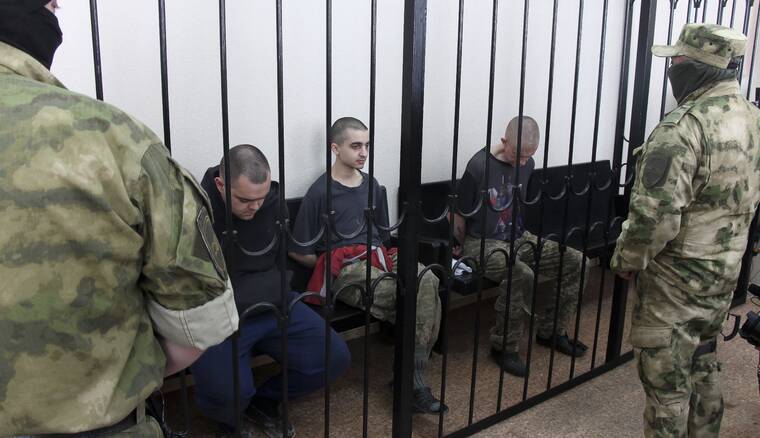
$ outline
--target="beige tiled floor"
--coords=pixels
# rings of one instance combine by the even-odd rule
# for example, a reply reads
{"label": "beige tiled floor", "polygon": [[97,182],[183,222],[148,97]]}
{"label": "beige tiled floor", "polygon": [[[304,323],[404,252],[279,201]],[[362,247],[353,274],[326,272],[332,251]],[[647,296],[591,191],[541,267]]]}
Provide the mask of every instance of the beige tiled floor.
{"label": "beige tiled floor", "polygon": [[[643,396],[633,364],[629,363],[482,432],[477,436],[492,437],[555,437],[640,436]],[[725,436],[755,437],[760,423],[760,403],[754,371],[757,364],[757,353],[739,338],[720,347],[720,355],[725,364],[723,373],[726,397]],[[447,371],[446,400],[451,412],[445,416],[444,431],[450,433],[466,425],[468,420],[471,385],[475,311],[478,307],[474,305],[452,311],[449,330],[450,342]],[[364,341],[360,339],[349,342],[353,357],[351,370],[331,386],[330,421],[330,436],[353,437],[362,435],[363,374],[362,363]],[[371,437],[391,436],[391,420],[392,398],[389,383],[392,377],[392,340],[383,334],[370,337],[370,371],[368,406],[368,432]],[[492,299],[479,306],[481,319],[477,352],[478,364],[472,413],[475,422],[495,413],[500,376],[498,368],[489,358],[488,329],[493,322]],[[584,296],[579,336],[589,347],[593,346],[597,309],[600,315],[599,338],[595,367],[603,363],[611,300],[611,278],[607,272],[604,287],[600,287],[600,270],[596,268],[589,279]],[[528,397],[540,393],[547,388],[550,356],[547,348],[534,345],[531,362],[531,375],[526,387],[523,380],[508,376],[504,379],[502,409],[520,402],[525,388]],[[291,402],[291,417],[300,437],[324,437],[324,391]],[[438,430],[438,417],[418,415],[414,417],[414,437],[436,437]],[[570,375],[571,361],[566,356],[558,355],[554,357],[551,386],[567,381]],[[439,355],[431,360],[428,380],[435,394],[440,394],[442,361]],[[210,437],[211,424],[193,409],[192,437]],[[592,354],[575,361],[574,375],[590,370]],[[169,395],[171,401],[171,415],[175,423],[179,421],[177,393]],[[259,380],[277,369],[273,365],[255,370]],[[527,348],[527,336],[521,350],[524,359]],[[748,303],[737,311],[744,313],[751,307]],[[604,293],[599,301],[599,289]],[[623,351],[629,350],[630,346],[624,345]]]}

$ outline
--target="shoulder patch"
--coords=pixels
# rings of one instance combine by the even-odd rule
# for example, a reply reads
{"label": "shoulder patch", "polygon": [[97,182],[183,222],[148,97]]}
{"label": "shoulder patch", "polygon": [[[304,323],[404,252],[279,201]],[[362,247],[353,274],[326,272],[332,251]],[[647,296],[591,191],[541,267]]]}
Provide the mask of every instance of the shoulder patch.
{"label": "shoulder patch", "polygon": [[216,238],[213,228],[212,222],[206,208],[200,206],[196,219],[196,223],[199,234],[214,266],[217,271],[223,279],[227,279],[226,265],[225,265],[223,252],[221,246]]}
{"label": "shoulder patch", "polygon": [[680,121],[695,105],[695,101],[690,101],[678,107],[666,115],[660,123],[663,125],[677,125]]}
{"label": "shoulder patch", "polygon": [[660,187],[665,183],[672,160],[671,156],[660,153],[654,153],[645,157],[643,165],[642,182],[645,188],[650,189]]}

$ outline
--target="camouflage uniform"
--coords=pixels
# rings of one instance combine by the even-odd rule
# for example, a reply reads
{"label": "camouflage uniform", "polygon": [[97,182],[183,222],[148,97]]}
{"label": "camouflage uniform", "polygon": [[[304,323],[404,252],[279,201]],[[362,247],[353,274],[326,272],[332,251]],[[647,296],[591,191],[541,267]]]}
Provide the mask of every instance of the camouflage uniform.
{"label": "camouflage uniform", "polygon": [[[168,156],[167,150],[149,129],[114,107],[66,90],[42,65],[22,51],[0,42],[0,230],[0,279],[0,423],[0,435],[71,433],[106,427],[125,418],[162,384],[166,358],[153,331],[174,343],[203,349],[223,340],[237,329],[237,314],[219,246],[211,229],[206,199],[191,176]],[[137,411],[137,424],[118,436],[162,436],[157,423]]]}
{"label": "camouflage uniform", "polygon": [[[415,339],[415,344],[425,348],[430,352],[438,337],[442,309],[438,291],[439,279],[430,271],[424,274],[421,280],[417,294],[417,305]],[[379,282],[374,290],[373,301],[370,312],[374,317],[391,323],[395,323],[396,307],[396,282],[391,279],[387,279]],[[333,289],[334,293],[349,284],[364,284],[366,277],[366,260],[344,266],[333,283]],[[338,299],[353,307],[363,308],[361,292],[356,287],[350,287],[341,292]],[[371,267],[371,279],[375,279],[384,272],[378,268]],[[393,272],[396,272],[397,264],[397,259],[395,253],[392,257],[393,263]],[[418,264],[418,273],[423,270],[425,266]]]}
{"label": "camouflage uniform", "polygon": [[[713,348],[705,348],[718,334],[729,307],[747,242],[748,230],[760,196],[760,111],[742,97],[737,82],[733,79],[708,84],[694,91],[656,127],[645,144],[633,153],[639,156],[635,185],[632,191],[628,218],[624,224],[611,265],[617,272],[638,272],[631,336],[640,376],[647,397],[644,415],[646,436],[718,436],[723,409],[723,402],[718,381],[719,364]],[[677,44],[671,47],[653,46],[652,53],[663,56],[683,56],[725,70],[731,58],[744,53],[745,38],[741,33],[720,26],[691,24],[684,27]]]}
{"label": "camouflage uniform", "polygon": [[[524,318],[529,317],[534,285],[534,275],[538,274],[547,277],[555,284],[559,273],[559,263],[562,258],[563,270],[560,285],[556,332],[554,323],[555,313],[555,294],[547,301],[545,310],[536,315],[537,336],[549,339],[553,333],[561,334],[565,333],[577,306],[577,301],[580,284],[583,254],[567,246],[565,253],[561,256],[558,242],[543,239],[539,269],[534,274],[537,237],[525,230],[520,239],[515,242],[514,247],[517,251],[517,257],[512,272],[512,280],[510,308],[505,346],[505,351],[517,353],[523,330]],[[499,283],[500,293],[494,306],[496,311],[496,321],[490,332],[491,345],[497,350],[501,350],[504,333],[504,320],[506,308],[508,281],[508,267],[503,253],[495,252],[487,260],[485,267],[485,277],[492,281]],[[481,239],[467,235],[463,248],[463,255],[479,258]],[[485,239],[485,256],[497,249],[502,249],[509,253],[510,242],[491,239]]]}

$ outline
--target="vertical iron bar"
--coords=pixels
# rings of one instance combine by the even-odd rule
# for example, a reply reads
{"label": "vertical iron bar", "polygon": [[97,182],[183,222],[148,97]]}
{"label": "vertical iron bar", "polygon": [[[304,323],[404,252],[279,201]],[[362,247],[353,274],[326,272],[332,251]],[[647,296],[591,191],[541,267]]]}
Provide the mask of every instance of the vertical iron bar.
{"label": "vertical iron bar", "polygon": [[[596,165],[590,175],[588,194],[589,193],[587,204],[583,244],[580,281],[574,333],[574,345],[577,345],[578,341],[580,321],[580,317],[585,286],[584,280],[586,269],[589,232],[591,214],[594,195],[597,190],[597,182]],[[600,58],[598,67],[597,90],[595,114],[592,147],[592,155],[591,162],[596,163],[598,144],[598,138],[604,67],[605,43],[607,26],[608,0],[604,0],[602,15],[602,33],[600,39]],[[571,358],[571,366],[568,380],[572,380],[574,376],[575,366],[577,358],[573,355]],[[607,247],[605,244],[605,252]]]}
{"label": "vertical iron bar", "polygon": [[[482,223],[480,239],[479,264],[480,271],[478,277],[476,300],[476,311],[472,361],[470,394],[468,416],[468,425],[473,424],[475,391],[477,379],[477,363],[479,346],[481,317],[480,312],[480,304],[482,300],[482,278],[485,272],[485,239],[488,208],[488,202],[487,187],[490,168],[490,156],[493,108],[494,79],[495,75],[495,62],[498,16],[498,0],[493,0],[490,56],[489,89],[487,117],[486,140],[484,148],[485,158],[484,180],[481,186],[481,195],[482,203],[481,207]],[[509,311],[509,299],[507,299],[507,315]],[[507,297],[510,293],[508,283]]]}
{"label": "vertical iron bar", "polygon": [[[653,43],[655,28],[657,5],[657,0],[642,0],[639,27],[636,67],[634,82],[633,104],[629,139],[628,158],[626,169],[627,178],[635,174],[635,159],[632,154],[634,148],[642,144],[645,139],[652,55],[650,49]],[[628,288],[628,283],[616,275],[614,289],[606,359],[609,362],[620,356],[625,318],[626,305]],[[626,206],[630,198],[631,186],[625,186],[625,200]]]}
{"label": "vertical iron bar", "polygon": [[[664,65],[662,85],[662,90],[660,112],[660,120],[665,116],[665,106],[668,88],[668,77],[667,73],[670,62],[670,58],[664,58]],[[670,6],[668,26],[667,44],[670,45],[672,41],[674,15],[678,0],[670,0]]]}
{"label": "vertical iron bar", "polygon": [[692,3],[694,1],[700,1],[698,0],[688,0],[687,10],[686,23],[691,23],[691,19]]}
{"label": "vertical iron bar", "polygon": [[[625,125],[626,126],[627,110],[628,85],[630,74],[630,63],[633,16],[632,8],[635,0],[628,0],[626,3],[623,38],[623,44],[621,60],[621,69],[619,84],[616,129],[615,129],[613,160],[611,172],[612,186],[608,208],[607,220],[605,226],[605,245],[606,243],[607,230],[609,226],[612,207],[614,203],[614,199],[618,194],[618,188],[622,166],[622,161]],[[598,338],[600,326],[604,287],[604,275],[607,270],[602,270],[597,308],[597,316],[595,326],[594,344],[592,348],[592,356],[591,369],[595,369],[596,356],[598,344]],[[691,0],[687,6],[691,8]]]}
{"label": "vertical iron bar", "polygon": [[[546,120],[544,143],[544,156],[542,166],[543,170],[548,167],[548,160],[550,148],[550,140],[552,113],[554,76],[555,70],[556,40],[558,16],[558,0],[554,0],[553,4],[549,67]],[[523,389],[522,400],[525,401],[527,397],[531,367],[531,363],[533,343],[533,338],[532,334],[535,323],[535,313],[536,299],[538,288],[538,275],[534,275],[533,293],[531,302],[528,334],[529,333],[527,350],[526,355],[526,375],[523,382]],[[542,245],[543,225],[543,219],[539,223],[537,239],[534,272],[537,272],[540,266],[540,255],[539,251]],[[541,181],[539,196],[541,197],[539,201],[539,217],[544,218],[546,192],[544,181]]]}
{"label": "vertical iron bar", "polygon": [[94,69],[96,92],[96,99],[103,101],[103,91],[102,70],[101,55],[98,20],[97,0],[90,0],[90,14],[92,39],[93,53]]}
{"label": "vertical iron bar", "polygon": [[[746,0],[746,5],[743,26],[742,31],[746,36],[748,33],[751,10],[755,0]],[[743,57],[740,63],[738,74],[738,80],[741,84],[743,76],[744,64],[744,59]]]}
{"label": "vertical iron bar", "polygon": [[367,241],[366,248],[368,256],[366,264],[364,312],[365,313],[364,330],[363,363],[363,415],[362,434],[363,438],[368,438],[369,392],[369,381],[370,377],[369,368],[370,362],[369,358],[370,310],[375,292],[371,288],[371,265],[372,231],[373,221],[375,217],[374,198],[374,152],[376,105],[376,52],[377,0],[371,0],[370,50],[370,84],[369,115],[369,181],[367,207],[365,217],[367,229]]}
{"label": "vertical iron bar", "polygon": [[751,92],[753,80],[753,76],[755,67],[756,51],[758,43],[758,33],[760,33],[760,9],[756,13],[756,21],[754,39],[752,49],[751,61],[750,63],[748,80],[747,84],[746,99],[749,100]]}
{"label": "vertical iron bar", "polygon": [[707,4],[708,0],[702,0],[704,1],[703,5],[702,14],[702,23],[705,23],[706,21],[707,9]]}
{"label": "vertical iron bar", "polygon": [[[288,282],[286,266],[288,257],[287,253],[288,241],[288,212],[285,198],[286,182],[284,126],[284,94],[282,10],[282,0],[275,0],[276,16],[276,50],[277,64],[276,68],[277,86],[277,125],[278,147],[279,199],[278,228],[278,238],[279,244],[278,255],[280,259],[280,313],[279,318],[281,358],[280,364],[282,377],[282,405],[281,426],[283,431],[287,430],[289,422],[289,392],[288,351],[289,347],[288,330],[291,315],[289,301],[290,288]],[[329,373],[329,363],[325,364],[325,373]]]}
{"label": "vertical iron bar", "polygon": [[[449,227],[449,243],[444,258],[447,262],[445,267],[447,271],[445,298],[443,302],[443,311],[440,329],[442,350],[442,365],[440,403],[444,406],[446,398],[446,391],[448,356],[448,318],[450,307],[450,298],[454,274],[452,267],[448,261],[452,259],[452,251],[455,245],[454,230],[454,215],[457,211],[456,193],[459,135],[459,130],[461,99],[462,53],[463,41],[464,6],[464,0],[459,0],[458,7],[457,52],[455,82],[455,93],[452,148],[452,163],[448,204],[450,214]],[[444,429],[444,413],[441,409],[438,420],[438,438],[443,437]],[[464,246],[464,241],[459,243]]]}
{"label": "vertical iron bar", "polygon": [[[331,142],[330,133],[332,114],[332,0],[325,0],[325,23],[326,27],[325,42],[325,67],[326,71],[325,82],[325,140],[326,147],[325,154],[326,214],[324,219],[326,223],[325,236],[325,248],[326,252],[325,263],[325,272],[331,272],[332,258],[332,236],[334,212],[332,205]],[[325,275],[326,293],[324,309],[325,327],[325,363],[324,386],[325,390],[324,405],[324,436],[328,438],[330,427],[330,384],[329,365],[331,361],[331,328],[332,316],[334,308],[332,288],[332,275]]]}
{"label": "vertical iron bar", "polygon": [[728,0],[718,0],[721,2],[719,3],[718,4],[718,10],[716,22],[718,25],[722,25],[723,17]]}
{"label": "vertical iron bar", "polygon": [[704,0],[694,0],[694,14],[693,21],[694,23],[698,23],[698,17],[699,11],[702,6],[702,1]]}
{"label": "vertical iron bar", "polygon": [[735,18],[736,4],[736,0],[732,0],[732,8],[730,20],[730,27],[732,27],[734,26]]}
{"label": "vertical iron bar", "polygon": [[[516,228],[520,211],[522,197],[521,192],[522,187],[519,184],[520,159],[521,155],[523,119],[524,112],[525,82],[528,36],[529,4],[529,0],[524,1],[521,55],[521,67],[520,86],[518,108],[518,126],[516,152],[516,162],[514,166],[515,174],[515,187],[512,194],[512,225],[510,231],[510,248],[508,260],[508,284],[507,303],[504,318],[504,326],[505,334],[502,338],[502,352],[505,351],[506,337],[506,332],[508,324],[511,293],[511,287],[513,272],[513,264],[512,260],[516,258],[515,251],[515,244]],[[503,392],[504,377],[506,373],[502,371],[499,375],[499,382],[496,412],[500,412]],[[485,159],[490,160],[489,155]],[[486,179],[488,182],[488,173]]]}
{"label": "vertical iron bar", "polygon": [[[228,89],[227,80],[226,29],[226,5],[225,0],[219,0],[220,73],[221,93],[222,133],[224,168],[225,199],[231,200],[231,183],[229,149]],[[239,378],[240,369],[238,358],[240,328],[232,336],[231,354],[232,366],[233,404],[235,423],[234,436],[239,437],[241,418]],[[234,250],[236,234],[232,224],[232,214],[230,202],[225,202],[225,221],[227,237],[225,252],[228,273],[234,272]],[[245,323],[241,320],[240,325]]]}
{"label": "vertical iron bar", "polygon": [[568,174],[565,179],[566,191],[565,197],[564,216],[562,223],[561,233],[559,245],[559,263],[557,275],[557,282],[552,333],[552,348],[550,349],[549,368],[547,378],[547,390],[551,388],[553,373],[554,359],[556,354],[554,346],[554,340],[557,333],[557,329],[559,312],[559,304],[562,285],[562,279],[564,264],[564,257],[566,249],[567,218],[569,215],[569,200],[572,193],[572,168],[575,138],[578,91],[580,61],[583,23],[584,1],[580,0],[579,5],[574,77],[572,102],[571,109],[570,130],[568,148]]}
{"label": "vertical iron bar", "polygon": [[402,201],[406,202],[407,219],[400,224],[399,235],[398,273],[401,281],[397,287],[397,315],[394,369],[393,434],[395,438],[410,437],[412,432],[412,394],[416,313],[417,255],[417,236],[420,213],[420,192],[422,155],[424,94],[426,17],[427,0],[405,0],[404,18],[401,145],[400,182]]}
{"label": "vertical iron bar", "polygon": [[171,152],[170,118],[168,86],[168,71],[167,50],[166,27],[165,0],[159,0],[158,4],[159,12],[159,28],[160,50],[161,83],[162,95],[163,123],[164,144]]}

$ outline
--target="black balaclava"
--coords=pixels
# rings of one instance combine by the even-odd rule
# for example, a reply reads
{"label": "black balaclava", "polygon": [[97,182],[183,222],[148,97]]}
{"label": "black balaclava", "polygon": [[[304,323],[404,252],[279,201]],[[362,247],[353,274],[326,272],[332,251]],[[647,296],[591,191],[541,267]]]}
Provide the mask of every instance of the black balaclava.
{"label": "black balaclava", "polygon": [[696,90],[711,83],[736,78],[737,70],[731,68],[723,69],[690,59],[681,63],[671,65],[668,70],[668,74],[672,88],[673,94],[679,105],[689,95]]}
{"label": "black balaclava", "polygon": [[29,54],[50,70],[55,52],[62,41],[62,32],[55,14],[49,11],[45,6],[51,0],[0,0],[0,40]]}

